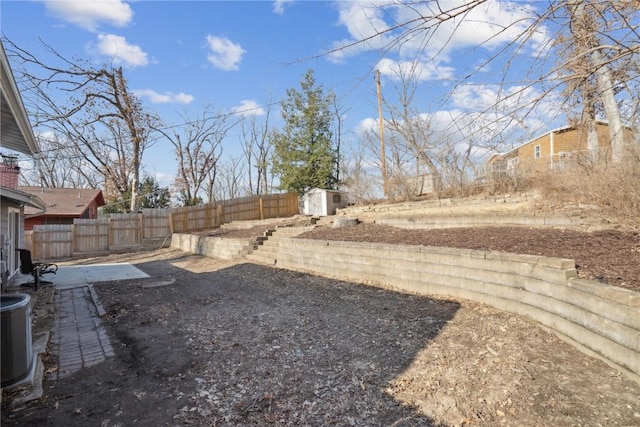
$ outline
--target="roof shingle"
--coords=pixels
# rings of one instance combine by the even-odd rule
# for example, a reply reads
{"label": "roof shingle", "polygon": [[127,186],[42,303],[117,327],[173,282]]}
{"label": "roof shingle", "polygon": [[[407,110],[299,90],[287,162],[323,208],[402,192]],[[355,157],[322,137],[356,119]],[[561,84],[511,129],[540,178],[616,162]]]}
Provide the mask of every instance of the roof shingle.
{"label": "roof shingle", "polygon": [[27,187],[26,186],[17,188],[21,191],[38,196],[47,206],[46,213],[31,207],[25,207],[25,216],[30,217],[42,215],[51,216],[63,216],[80,217],[93,200],[96,200],[98,206],[102,206],[106,204],[101,190],[91,189],[59,188]]}

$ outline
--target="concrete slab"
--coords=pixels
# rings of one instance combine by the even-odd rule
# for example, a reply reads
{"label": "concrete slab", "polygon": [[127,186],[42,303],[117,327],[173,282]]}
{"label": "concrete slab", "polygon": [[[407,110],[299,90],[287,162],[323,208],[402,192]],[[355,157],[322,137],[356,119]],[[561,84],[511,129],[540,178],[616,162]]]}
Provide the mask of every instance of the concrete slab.
{"label": "concrete slab", "polygon": [[116,263],[114,264],[103,264],[70,266],[61,266],[55,275],[51,274],[45,275],[43,279],[53,282],[57,289],[67,289],[79,286],[83,286],[89,283],[96,283],[106,281],[127,280],[151,277],[129,263]]}

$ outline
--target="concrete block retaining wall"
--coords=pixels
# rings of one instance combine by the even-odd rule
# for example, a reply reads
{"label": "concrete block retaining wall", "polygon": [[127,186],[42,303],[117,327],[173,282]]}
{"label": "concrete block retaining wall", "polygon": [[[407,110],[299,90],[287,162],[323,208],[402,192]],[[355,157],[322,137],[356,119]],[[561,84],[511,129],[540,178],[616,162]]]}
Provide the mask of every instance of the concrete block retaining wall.
{"label": "concrete block retaining wall", "polygon": [[376,205],[352,206],[336,210],[337,215],[357,216],[361,214],[373,213],[380,214],[401,214],[409,212],[442,208],[464,207],[467,210],[477,207],[483,207],[491,211],[491,206],[520,205],[524,206],[533,203],[536,194],[526,192],[512,195],[490,196],[479,196],[457,199],[453,198],[418,201],[401,203],[382,204]]}
{"label": "concrete block retaining wall", "polygon": [[594,281],[578,279],[573,260],[486,251],[447,248],[283,238],[280,243],[277,258],[277,266],[347,280],[389,285],[397,289],[421,294],[461,298],[480,302],[505,311],[528,317],[551,329],[583,351],[591,352],[640,382],[640,293],[598,283]]}
{"label": "concrete block retaining wall", "polygon": [[393,217],[376,219],[374,223],[409,229],[427,229],[465,227],[499,226],[550,227],[585,230],[606,228],[611,226],[603,220],[594,220],[582,218],[578,216],[574,217],[555,215],[538,215],[510,214],[495,212],[490,215],[460,215],[426,216],[420,217],[414,216],[405,218],[401,217]]}
{"label": "concrete block retaining wall", "polygon": [[227,259],[239,258],[251,252],[256,240],[252,238],[236,239],[207,236],[199,236],[195,235],[174,233],[171,239],[171,248],[179,249],[183,251],[214,258]]}

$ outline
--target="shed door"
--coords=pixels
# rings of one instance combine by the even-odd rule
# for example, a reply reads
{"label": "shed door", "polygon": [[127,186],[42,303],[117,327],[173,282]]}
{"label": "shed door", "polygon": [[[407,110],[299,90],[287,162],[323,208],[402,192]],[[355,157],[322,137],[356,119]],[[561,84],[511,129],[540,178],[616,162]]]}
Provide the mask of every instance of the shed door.
{"label": "shed door", "polygon": [[323,204],[323,199],[324,193],[315,192],[309,195],[309,215],[324,215]]}

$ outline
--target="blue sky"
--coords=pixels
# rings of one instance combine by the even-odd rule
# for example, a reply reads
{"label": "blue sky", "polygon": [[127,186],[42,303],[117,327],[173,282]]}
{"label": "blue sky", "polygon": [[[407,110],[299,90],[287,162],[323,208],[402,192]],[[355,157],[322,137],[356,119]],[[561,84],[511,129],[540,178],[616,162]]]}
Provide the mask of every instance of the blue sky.
{"label": "blue sky", "polygon": [[[360,131],[375,126],[378,112],[372,70],[379,69],[382,74],[383,93],[391,91],[396,71],[419,58],[420,89],[417,107],[439,120],[443,129],[450,125],[451,118],[468,111],[482,112],[501,95],[497,85],[503,78],[503,63],[493,63],[478,70],[483,61],[515,38],[518,30],[531,21],[533,10],[528,4],[490,0],[470,14],[466,21],[453,23],[430,35],[428,42],[416,37],[390,49],[387,43],[396,32],[330,55],[323,53],[392,26],[395,21],[415,17],[415,12],[387,1],[367,2],[345,1],[122,1],[2,1],[0,8],[2,33],[12,41],[47,62],[40,38],[68,58],[79,57],[101,64],[108,62],[123,66],[131,88],[142,100],[145,107],[157,112],[168,125],[180,124],[179,113],[195,118],[208,103],[221,112],[253,114],[259,119],[270,101],[277,103],[285,97],[287,88],[297,87],[307,69],[312,68],[318,83],[335,92],[346,111],[344,143],[357,144]],[[164,186],[172,183],[176,168],[170,145],[158,143],[145,153],[145,172],[156,175]],[[550,40],[543,27],[525,46],[517,63],[523,67]],[[543,109],[524,118],[527,131],[534,133],[558,118],[544,115]],[[229,135],[223,146],[225,156],[239,156],[238,130]],[[516,93],[522,85],[517,76],[502,89]],[[272,127],[279,127],[279,106],[272,108]],[[476,74],[452,92],[456,81],[471,72]],[[525,97],[536,97],[535,88],[525,92]]]}

